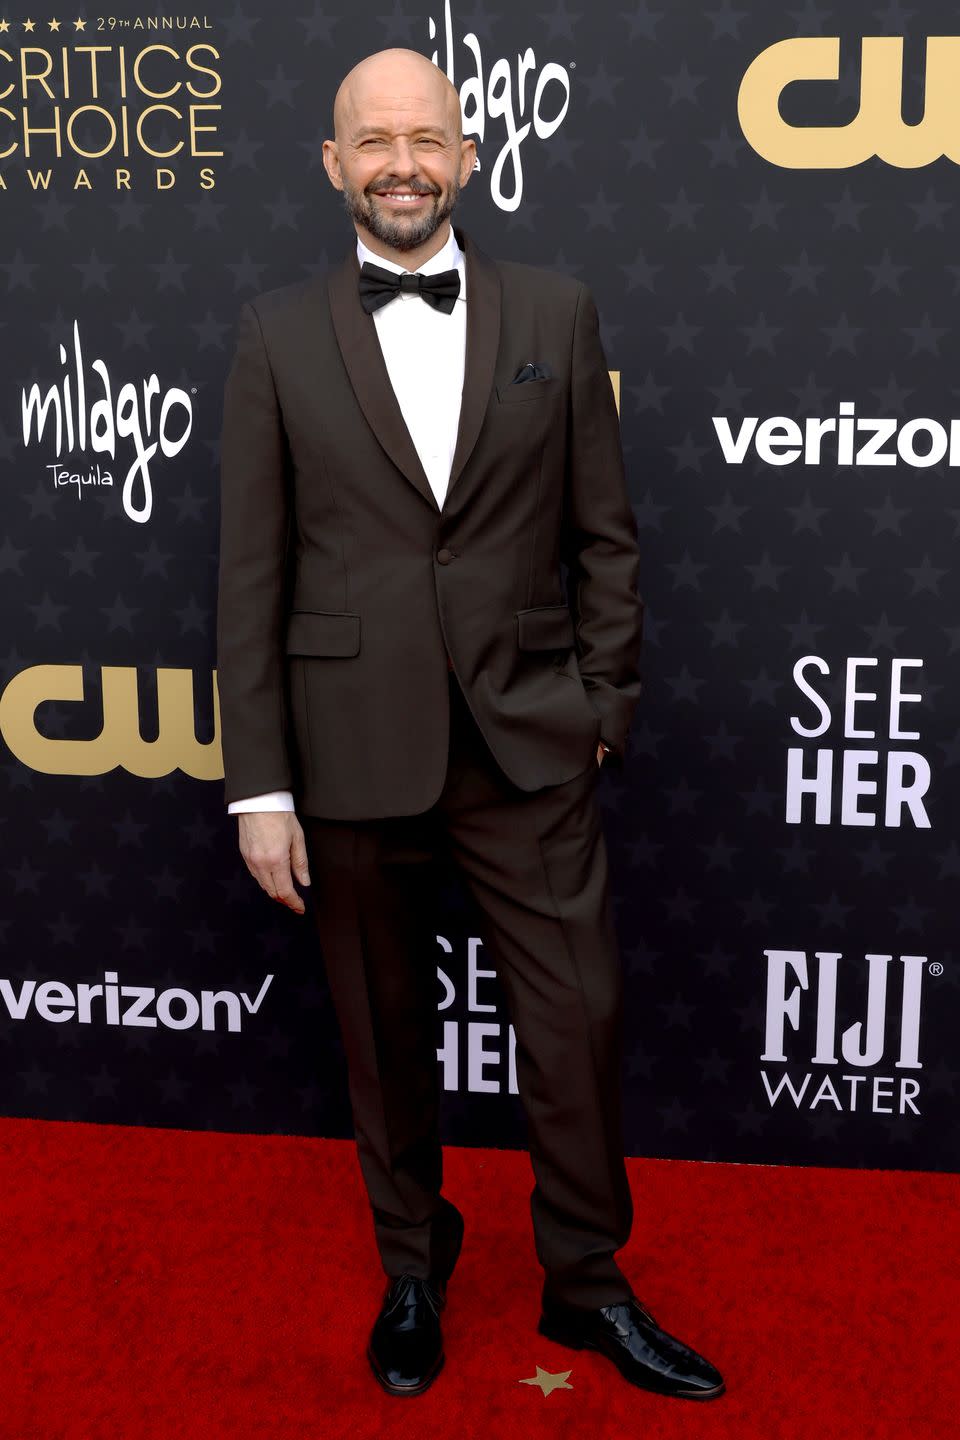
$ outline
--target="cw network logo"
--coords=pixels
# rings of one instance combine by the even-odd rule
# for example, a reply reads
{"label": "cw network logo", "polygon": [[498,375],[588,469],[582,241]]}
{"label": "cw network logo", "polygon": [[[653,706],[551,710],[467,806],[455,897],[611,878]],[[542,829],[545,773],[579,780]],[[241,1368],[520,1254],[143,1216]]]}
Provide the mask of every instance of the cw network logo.
{"label": "cw network logo", "polygon": [[[99,734],[81,740],[44,735],[42,718],[38,726],[35,712],[47,702],[69,702],[81,708],[86,701],[83,667],[78,664],[29,666],[12,677],[0,695],[0,735],[14,756],[26,767],[43,774],[104,775],[118,767],[140,778],[155,778],[179,771],[195,779],[212,780],[223,778],[219,697],[215,670],[212,674],[213,737],[203,743],[196,738],[194,671],[159,666],[155,672],[155,739],[144,740],[141,731],[141,698],[150,706],[149,695],[142,697],[137,667],[103,666],[100,672]],[[96,696],[92,696],[89,708],[96,713]]]}
{"label": "cw network logo", "polygon": [[241,1032],[245,1014],[256,1015],[275,976],[267,974],[254,1000],[244,992],[202,990],[198,995],[184,988],[172,987],[159,992],[152,986],[119,984],[117,971],[107,971],[102,984],[77,983],[74,987],[60,980],[24,980],[17,991],[13,982],[0,977],[0,997],[11,1021],[24,1021],[32,1014],[47,1022],[128,1027],[164,1028],[179,1031],[197,1028],[207,1031]]}
{"label": "cw network logo", "polygon": [[811,82],[837,82],[840,74],[840,38],[834,36],[789,38],[769,46],[752,61],[743,77],[738,96],[738,116],[745,139],[755,152],[777,167],[800,169],[846,169],[875,157],[893,166],[906,169],[925,166],[941,157],[960,162],[960,133],[956,78],[960,67],[960,37],[938,35],[927,37],[924,83],[924,115],[918,123],[905,123],[902,112],[903,36],[870,36],[862,38],[859,112],[851,120],[832,125],[792,125],[781,116],[780,97],[789,86]]}

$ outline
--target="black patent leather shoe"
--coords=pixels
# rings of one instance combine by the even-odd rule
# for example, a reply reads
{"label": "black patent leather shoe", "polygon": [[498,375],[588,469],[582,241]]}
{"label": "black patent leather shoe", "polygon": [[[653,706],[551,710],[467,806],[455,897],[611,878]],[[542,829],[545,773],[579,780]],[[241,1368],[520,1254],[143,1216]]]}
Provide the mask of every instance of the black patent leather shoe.
{"label": "black patent leather shoe", "polygon": [[405,1274],[389,1281],[380,1311],[370,1336],[367,1353],[374,1375],[385,1390],[394,1395],[416,1395],[426,1390],[440,1372],[444,1359],[440,1314],[446,1303],[445,1295],[439,1285],[423,1278]]}
{"label": "black patent leather shoe", "polygon": [[629,1301],[593,1309],[583,1308],[544,1298],[538,1332],[560,1344],[577,1349],[595,1349],[610,1358],[627,1380],[636,1385],[666,1395],[700,1400],[716,1398],[724,1392],[725,1384],[718,1370],[701,1355],[659,1327],[654,1318],[633,1296]]}

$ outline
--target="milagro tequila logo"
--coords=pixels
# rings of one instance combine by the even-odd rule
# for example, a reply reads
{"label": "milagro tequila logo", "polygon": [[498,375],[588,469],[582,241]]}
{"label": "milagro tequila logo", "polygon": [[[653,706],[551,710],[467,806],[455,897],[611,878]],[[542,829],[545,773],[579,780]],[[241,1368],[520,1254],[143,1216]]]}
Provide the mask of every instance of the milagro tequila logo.
{"label": "milagro tequila logo", "polygon": [[114,485],[113,471],[98,460],[91,465],[91,455],[106,456],[115,464],[121,442],[132,442],[134,457],[122,482],[122,508],[130,519],[145,524],[152,512],[152,483],[149,466],[159,449],[165,458],[173,458],[184,448],[192,432],[193,412],[190,394],[174,386],[163,392],[155,372],[139,383],[127,381],[116,389],[105,362],[98,357],[89,363],[89,377],[85,372],[78,322],[73,320],[73,354],[69,362],[65,345],[59,344],[59,359],[65,371],[60,381],[51,385],[44,396],[37,382],[20,392],[23,446],[53,446],[55,459],[46,465],[56,489],[73,486],[79,499],[85,486]]}
{"label": "milagro tequila logo", "polygon": [[[495,160],[490,175],[490,194],[499,208],[510,213],[520,206],[523,188],[521,148],[532,128],[538,139],[547,139],[556,132],[568,112],[571,85],[566,68],[555,61],[548,61],[539,68],[534,50],[530,47],[516,57],[515,66],[506,58],[495,59],[484,80],[485,67],[477,35],[468,31],[461,43],[472,55],[474,73],[459,84],[464,136],[476,135],[484,143],[489,119],[503,121],[507,137]],[[452,84],[457,85],[450,0],[444,2],[445,73]],[[429,39],[437,40],[437,23],[429,16]],[[505,172],[509,164],[512,187],[509,194],[505,190]],[[430,58],[440,67],[439,50],[434,50]]]}

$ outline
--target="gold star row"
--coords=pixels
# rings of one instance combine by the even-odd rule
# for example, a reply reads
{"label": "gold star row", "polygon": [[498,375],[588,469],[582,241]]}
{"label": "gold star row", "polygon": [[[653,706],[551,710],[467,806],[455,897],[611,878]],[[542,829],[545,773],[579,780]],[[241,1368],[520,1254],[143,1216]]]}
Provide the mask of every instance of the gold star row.
{"label": "gold star row", "polygon": [[[33,32],[36,26],[36,22],[30,18],[21,23],[25,32]],[[77,32],[86,29],[87,20],[77,19],[72,22],[74,28]],[[62,22],[56,19],[52,19],[47,22],[51,31],[59,31]],[[0,19],[0,33],[4,33],[10,29],[10,22]]]}

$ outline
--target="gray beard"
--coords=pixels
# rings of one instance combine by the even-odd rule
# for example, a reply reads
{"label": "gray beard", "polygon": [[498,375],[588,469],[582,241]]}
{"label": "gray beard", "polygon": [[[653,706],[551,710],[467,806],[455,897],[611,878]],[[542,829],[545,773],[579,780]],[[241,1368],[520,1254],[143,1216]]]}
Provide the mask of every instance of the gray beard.
{"label": "gray beard", "polygon": [[424,213],[412,224],[393,219],[375,206],[375,202],[363,192],[353,190],[345,184],[342,192],[345,207],[352,220],[366,228],[373,236],[392,249],[403,252],[416,249],[430,239],[451,214],[458,200],[461,188],[458,180],[454,180],[445,198],[435,195]]}

